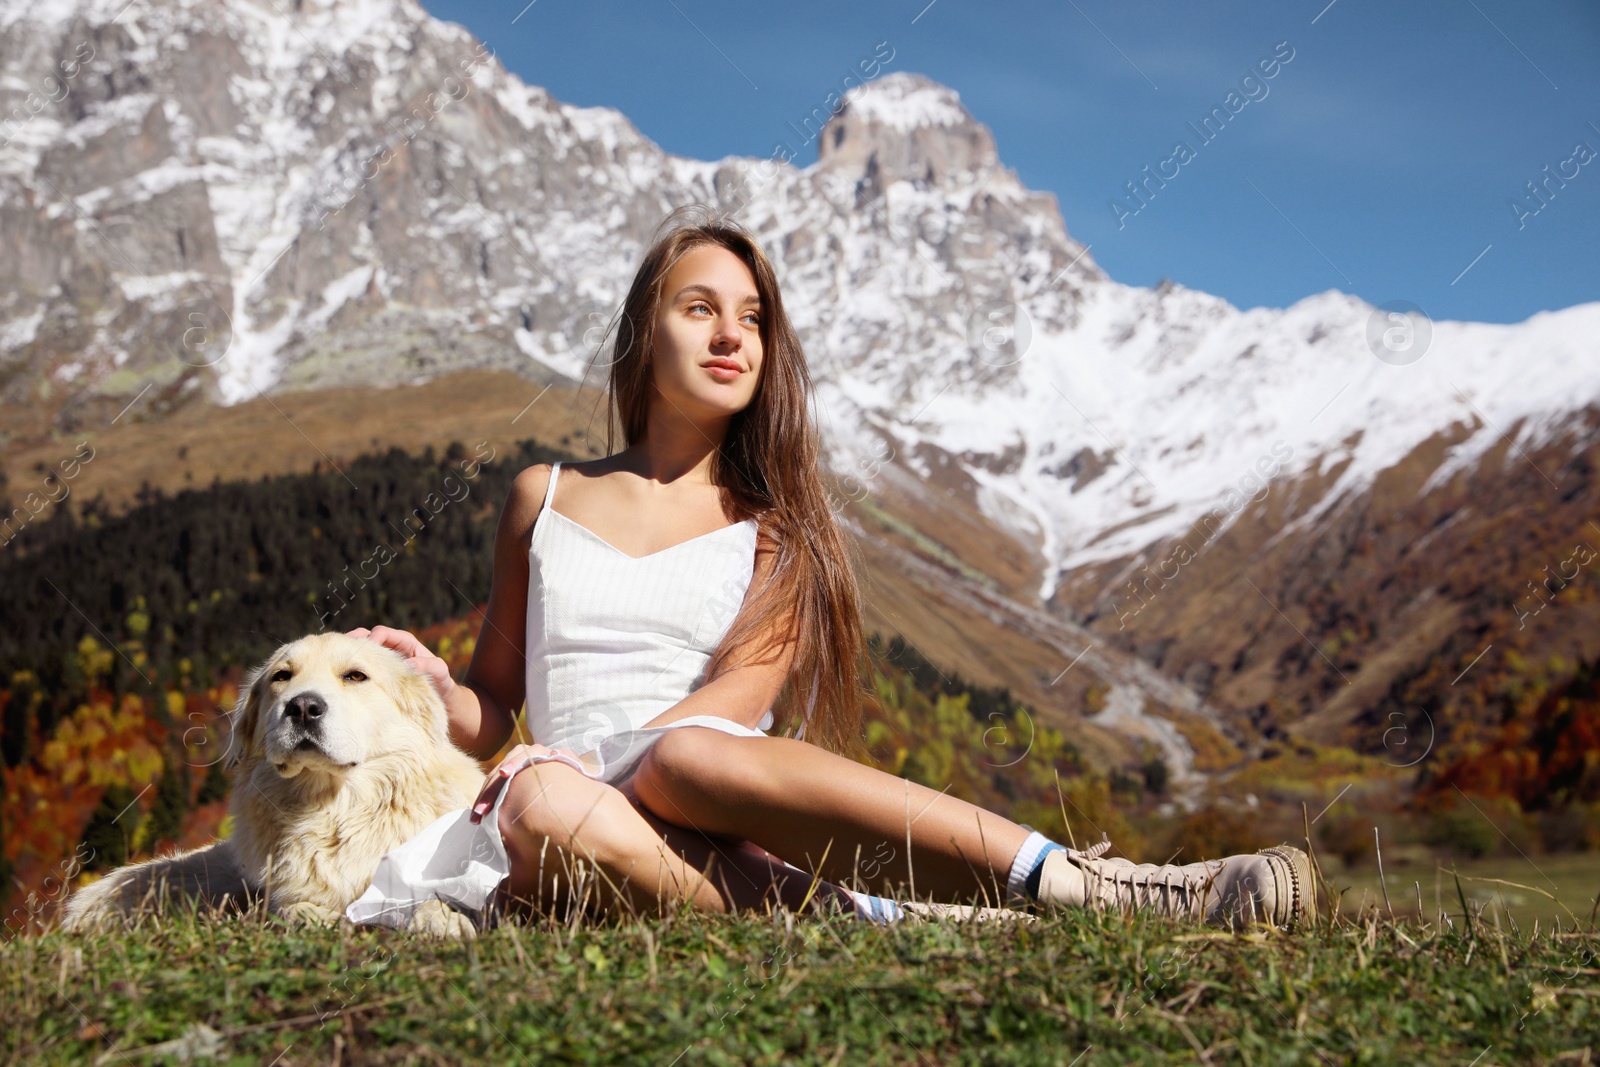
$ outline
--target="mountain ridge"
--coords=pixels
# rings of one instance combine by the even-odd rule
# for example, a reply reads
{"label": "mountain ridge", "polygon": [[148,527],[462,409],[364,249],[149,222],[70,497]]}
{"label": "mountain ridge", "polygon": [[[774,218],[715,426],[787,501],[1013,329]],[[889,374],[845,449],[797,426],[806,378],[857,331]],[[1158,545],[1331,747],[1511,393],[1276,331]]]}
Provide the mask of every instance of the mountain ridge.
{"label": "mountain ridge", "polygon": [[[509,73],[473,35],[405,0],[277,5],[12,0],[0,4],[0,105],[13,117],[0,158],[0,398],[16,409],[46,407],[54,434],[311,390],[414,385],[464,372],[507,371],[539,388],[599,384],[598,327],[614,310],[651,229],[674,205],[697,200],[735,212],[769,251],[811,363],[830,472],[863,507],[872,501],[892,546],[879,565],[909,571],[925,562],[1002,583],[1013,600],[1186,678],[1202,703],[1245,630],[1186,645],[1172,595],[1122,633],[1111,595],[1153,562],[1188,578],[1214,563],[1171,562],[1200,527],[1209,543],[1238,532],[1280,570],[1383,497],[1385,480],[1438,452],[1405,508],[1417,523],[1465,480],[1507,508],[1532,512],[1571,492],[1593,499],[1588,474],[1600,388],[1600,302],[1536,315],[1516,325],[1439,321],[1398,303],[1375,307],[1332,288],[1281,308],[1246,308],[1168,281],[1149,289],[1116,283],[1069,232],[1054,195],[1025,188],[955,90],[907,70],[889,70],[850,89],[820,132],[817,161],[800,169],[778,159],[689,160],[663,152],[614,109],[572,107]],[[1241,746],[1261,702],[1245,694],[1221,707]],[[1121,659],[1126,684],[1156,707],[1174,704]],[[64,95],[34,108],[35,88],[71,70]],[[1312,716],[1317,691],[1285,684]],[[1162,644],[1193,653],[1190,663],[1163,662]],[[927,522],[926,516],[968,511],[970,524]],[[1275,604],[1299,612],[1308,590]]]}

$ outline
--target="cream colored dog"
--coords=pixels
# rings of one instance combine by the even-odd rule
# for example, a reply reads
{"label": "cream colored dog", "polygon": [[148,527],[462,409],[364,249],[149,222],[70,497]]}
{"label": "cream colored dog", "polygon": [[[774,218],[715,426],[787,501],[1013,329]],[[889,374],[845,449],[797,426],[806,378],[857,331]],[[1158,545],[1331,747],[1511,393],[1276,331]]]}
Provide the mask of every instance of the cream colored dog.
{"label": "cream colored dog", "polygon": [[[153,894],[229,906],[258,901],[291,921],[339,922],[347,905],[366,890],[382,857],[448,812],[469,806],[484,786],[485,774],[478,762],[449,742],[445,707],[428,679],[411,668],[400,653],[367,639],[323,632],[285,644],[247,676],[232,715],[232,734],[225,759],[236,768],[230,806],[234,829],[229,839],[122,868],[75,892],[67,902],[61,927],[74,931],[136,914]],[[476,933],[472,920],[434,899],[418,908],[410,929],[431,935],[465,937]]]}

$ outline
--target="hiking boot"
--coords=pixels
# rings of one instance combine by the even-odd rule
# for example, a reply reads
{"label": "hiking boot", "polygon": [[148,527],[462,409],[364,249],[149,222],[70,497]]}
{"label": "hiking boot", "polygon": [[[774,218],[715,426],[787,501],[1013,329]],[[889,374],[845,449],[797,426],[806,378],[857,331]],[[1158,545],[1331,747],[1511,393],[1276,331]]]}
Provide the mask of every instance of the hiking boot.
{"label": "hiking boot", "polygon": [[1142,909],[1166,916],[1187,918],[1237,929],[1253,921],[1267,922],[1281,928],[1293,928],[1315,915],[1315,899],[1309,859],[1303,851],[1287,845],[1263,849],[1257,853],[1182,865],[1136,864],[1124,858],[1101,859],[1112,844],[1106,839],[1086,851],[1063,849],[1047,853],[1040,876],[1038,900],[1044,904],[1123,909]]}

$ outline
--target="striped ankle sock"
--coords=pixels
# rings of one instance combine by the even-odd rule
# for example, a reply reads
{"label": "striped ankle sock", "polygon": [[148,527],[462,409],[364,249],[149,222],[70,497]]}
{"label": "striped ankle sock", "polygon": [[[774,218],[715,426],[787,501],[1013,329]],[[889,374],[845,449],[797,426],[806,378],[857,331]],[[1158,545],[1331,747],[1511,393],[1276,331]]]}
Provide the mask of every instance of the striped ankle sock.
{"label": "striped ankle sock", "polygon": [[1014,858],[1007,880],[1007,891],[1013,900],[1029,902],[1037,899],[1043,863],[1050,851],[1066,849],[1034,830],[1025,841]]}
{"label": "striped ankle sock", "polygon": [[898,921],[904,917],[904,910],[892,899],[848,890],[844,890],[857,906],[857,917],[866,921],[883,924]]}

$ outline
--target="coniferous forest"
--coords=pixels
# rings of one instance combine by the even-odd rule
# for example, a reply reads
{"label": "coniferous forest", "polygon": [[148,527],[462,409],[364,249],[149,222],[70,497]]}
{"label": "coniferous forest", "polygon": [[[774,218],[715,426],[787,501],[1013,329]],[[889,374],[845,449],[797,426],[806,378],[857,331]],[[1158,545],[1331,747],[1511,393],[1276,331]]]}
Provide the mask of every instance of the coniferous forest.
{"label": "coniferous forest", "polygon": [[493,457],[453,443],[441,458],[430,449],[417,459],[397,449],[352,461],[347,468],[224,483],[176,494],[142,491],[136,507],[115,518],[96,500],[85,505],[81,519],[64,507],[23,529],[0,558],[0,678],[30,671],[39,694],[31,716],[7,712],[6,763],[15,766],[27,720],[44,736],[82,699],[85,680],[78,645],[88,635],[122,650],[103,681],[113,694],[157,688],[258,661],[280,644],[304,633],[383,622],[395,626],[418,626],[470,610],[470,598],[487,596],[495,516],[518,470],[566,455],[524,440],[512,456]]}

